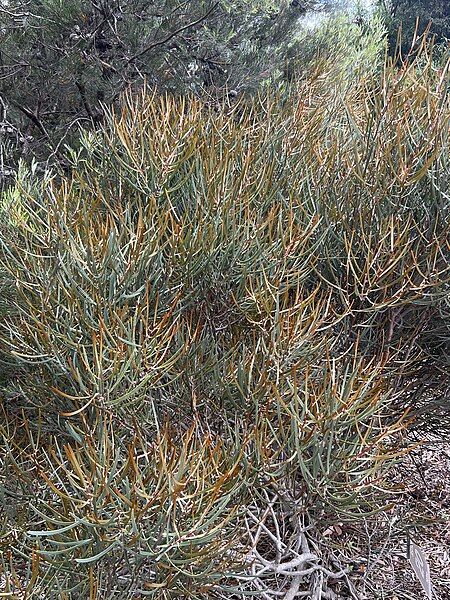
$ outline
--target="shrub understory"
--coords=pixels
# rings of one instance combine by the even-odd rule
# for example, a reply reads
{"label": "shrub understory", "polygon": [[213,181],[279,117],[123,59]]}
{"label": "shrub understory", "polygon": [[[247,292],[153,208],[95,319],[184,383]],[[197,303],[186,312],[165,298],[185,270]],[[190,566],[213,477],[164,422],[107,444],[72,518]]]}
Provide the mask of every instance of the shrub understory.
{"label": "shrub understory", "polygon": [[387,471],[406,450],[403,440],[410,427],[446,431],[449,333],[449,130],[448,64],[437,63],[425,48],[413,65],[356,71],[336,74],[333,62],[321,63],[284,95],[263,95],[216,109],[196,99],[154,95],[124,96],[122,110],[109,112],[101,132],[83,134],[81,149],[71,153],[72,175],[41,181],[22,167],[16,185],[2,198],[1,261],[8,290],[2,311],[1,351],[12,372],[3,394],[0,492],[4,508],[0,528],[5,592],[11,597],[82,598],[292,598],[309,591],[317,598],[334,597],[328,583],[345,575],[309,544],[308,531],[317,526],[358,519],[385,506]]}

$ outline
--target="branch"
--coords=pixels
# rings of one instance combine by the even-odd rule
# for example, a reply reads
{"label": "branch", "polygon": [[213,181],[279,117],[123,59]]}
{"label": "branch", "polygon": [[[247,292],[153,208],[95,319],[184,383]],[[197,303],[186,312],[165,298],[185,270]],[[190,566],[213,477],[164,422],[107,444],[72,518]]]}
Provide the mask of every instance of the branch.
{"label": "branch", "polygon": [[50,141],[50,137],[44,126],[36,114],[26,107],[16,102],[12,102],[13,106],[14,106],[26,116],[27,116],[30,121],[32,121],[35,126],[43,133],[46,138]]}
{"label": "branch", "polygon": [[196,26],[203,22],[217,7],[219,3],[217,1],[204,15],[195,21],[181,27],[162,39],[152,43],[147,46],[142,50],[135,54],[127,60],[127,64],[131,63],[137,58],[138,58],[152,49],[159,46],[163,45],[179,34],[186,30]]}
{"label": "branch", "polygon": [[16,102],[12,102],[12,105],[16,107],[20,111],[40,130],[46,139],[52,151],[52,155],[57,155],[62,161],[66,161],[64,156],[59,149],[59,144],[56,149],[49,134],[37,115],[28,108]]}
{"label": "branch", "polygon": [[83,105],[88,116],[93,122],[96,120],[86,95],[86,91],[84,86],[80,81],[76,80],[75,83],[76,86],[79,91],[82,101]]}
{"label": "branch", "polygon": [[284,598],[284,600],[292,600],[296,597],[300,587],[302,581],[302,577],[300,576],[295,576],[293,580],[291,585],[286,594]]}

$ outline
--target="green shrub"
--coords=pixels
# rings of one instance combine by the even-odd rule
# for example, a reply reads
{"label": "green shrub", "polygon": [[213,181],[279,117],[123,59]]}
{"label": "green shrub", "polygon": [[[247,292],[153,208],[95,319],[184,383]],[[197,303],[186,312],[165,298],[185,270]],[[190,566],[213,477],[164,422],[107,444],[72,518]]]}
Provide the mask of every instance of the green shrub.
{"label": "green shrub", "polygon": [[[229,592],[259,594],[266,577],[275,577],[280,592],[293,583],[288,571],[278,578],[269,544],[261,550],[248,519],[271,510],[288,537],[277,548],[287,562],[299,552],[303,521],[353,519],[383,505],[384,472],[401,452],[401,433],[413,417],[442,418],[440,398],[448,357],[449,247],[448,72],[429,62],[397,70],[387,63],[380,74],[363,73],[344,84],[327,75],[334,63],[326,62],[284,98],[261,96],[218,111],[195,100],[143,93],[136,99],[125,95],[120,113],[110,112],[102,132],[83,135],[80,151],[73,152],[71,176],[37,185],[24,172],[2,207],[1,264],[15,288],[2,324],[1,348],[23,366],[24,373],[4,407],[3,462],[17,473],[17,481],[2,480],[4,498],[33,499],[25,516],[11,514],[4,523],[4,539],[12,539],[7,575],[17,588],[42,586],[47,597],[160,597],[220,597]],[[28,577],[15,574],[22,558],[30,559]],[[320,569],[319,558],[307,552],[309,569]],[[260,561],[264,579],[250,570]]]}

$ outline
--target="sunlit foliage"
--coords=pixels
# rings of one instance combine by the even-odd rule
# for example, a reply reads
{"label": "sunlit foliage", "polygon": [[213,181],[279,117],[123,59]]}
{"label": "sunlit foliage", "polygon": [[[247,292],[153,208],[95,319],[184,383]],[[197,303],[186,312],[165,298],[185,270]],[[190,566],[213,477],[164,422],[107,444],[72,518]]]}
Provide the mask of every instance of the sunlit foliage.
{"label": "sunlit foliage", "polygon": [[[1,330],[2,353],[17,366],[3,403],[1,492],[6,509],[1,531],[8,591],[41,593],[46,598],[211,598],[284,591],[310,585],[307,575],[324,568],[318,555],[307,552],[304,525],[356,518],[383,506],[384,473],[402,451],[402,433],[407,426],[445,425],[440,398],[447,384],[450,253],[449,242],[448,65],[436,66],[424,48],[420,64],[355,71],[349,79],[332,77],[335,63],[324,61],[285,95],[266,94],[220,107],[145,91],[137,97],[124,95],[120,111],[110,111],[101,132],[84,134],[80,150],[72,152],[70,176],[38,183],[26,171],[2,201],[1,259],[11,290]],[[270,544],[258,544],[268,514],[272,514],[271,539],[278,553],[275,562]],[[295,566],[306,570],[303,583],[297,581]]]}

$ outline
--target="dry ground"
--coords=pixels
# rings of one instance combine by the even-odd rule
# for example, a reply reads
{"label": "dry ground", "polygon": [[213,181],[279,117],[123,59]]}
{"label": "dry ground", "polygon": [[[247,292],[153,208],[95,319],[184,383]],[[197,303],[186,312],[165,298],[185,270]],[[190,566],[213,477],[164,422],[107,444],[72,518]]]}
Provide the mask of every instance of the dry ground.
{"label": "dry ground", "polygon": [[362,527],[349,528],[334,532],[335,537],[341,533],[341,559],[352,561],[352,556],[360,556],[361,560],[356,561],[345,590],[341,589],[337,594],[338,598],[360,600],[422,600],[426,597],[406,557],[407,533],[408,529],[412,539],[423,549],[429,561],[434,591],[433,600],[450,600],[450,443],[443,443],[435,440],[428,442],[406,457],[393,473],[393,483],[402,487],[401,499],[391,511],[368,520]]}

